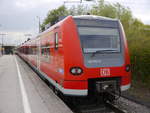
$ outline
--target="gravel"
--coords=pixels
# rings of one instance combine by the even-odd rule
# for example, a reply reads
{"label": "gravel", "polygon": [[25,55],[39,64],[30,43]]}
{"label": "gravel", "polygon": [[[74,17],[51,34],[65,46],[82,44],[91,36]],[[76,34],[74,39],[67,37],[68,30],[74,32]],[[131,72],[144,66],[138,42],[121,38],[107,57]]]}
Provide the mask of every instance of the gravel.
{"label": "gravel", "polygon": [[147,107],[140,104],[135,103],[135,102],[129,100],[122,97],[120,99],[116,101],[116,104],[120,107],[126,110],[127,111],[129,112],[127,113],[150,113],[150,108]]}

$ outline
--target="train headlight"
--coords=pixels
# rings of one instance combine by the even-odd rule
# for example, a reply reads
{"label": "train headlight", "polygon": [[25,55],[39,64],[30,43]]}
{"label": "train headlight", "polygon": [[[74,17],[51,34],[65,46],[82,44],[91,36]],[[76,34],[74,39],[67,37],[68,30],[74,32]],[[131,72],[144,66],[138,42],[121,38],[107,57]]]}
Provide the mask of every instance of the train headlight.
{"label": "train headlight", "polygon": [[131,66],[130,65],[126,65],[125,69],[127,73],[128,72],[131,70]]}
{"label": "train headlight", "polygon": [[84,72],[83,71],[80,67],[73,67],[70,69],[70,73],[74,75],[80,75]]}

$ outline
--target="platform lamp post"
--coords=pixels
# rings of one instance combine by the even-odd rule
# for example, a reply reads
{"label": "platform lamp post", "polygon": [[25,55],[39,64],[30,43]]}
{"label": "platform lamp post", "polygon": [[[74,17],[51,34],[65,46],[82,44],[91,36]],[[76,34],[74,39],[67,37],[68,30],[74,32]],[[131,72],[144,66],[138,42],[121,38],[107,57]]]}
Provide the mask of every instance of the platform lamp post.
{"label": "platform lamp post", "polygon": [[[2,55],[2,41],[0,44],[0,55]],[[1,23],[0,26],[1,27],[2,27]]]}
{"label": "platform lamp post", "polygon": [[[2,53],[1,52],[2,48],[2,44],[0,42],[0,57]],[[2,26],[0,23],[0,28]]]}
{"label": "platform lamp post", "polygon": [[4,46],[3,42],[4,44],[3,40],[4,36],[8,34],[1,33],[0,35],[3,36],[0,38],[2,38],[1,42],[2,44],[2,56],[4,53]]}

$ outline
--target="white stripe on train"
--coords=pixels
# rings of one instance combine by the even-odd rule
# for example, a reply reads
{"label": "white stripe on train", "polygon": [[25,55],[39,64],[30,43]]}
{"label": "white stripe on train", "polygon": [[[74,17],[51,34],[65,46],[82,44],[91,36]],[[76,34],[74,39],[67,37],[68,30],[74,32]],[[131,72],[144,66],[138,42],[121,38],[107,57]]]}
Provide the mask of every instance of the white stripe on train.
{"label": "white stripe on train", "polygon": [[131,86],[131,84],[129,84],[121,86],[121,91],[124,91],[130,88]]}

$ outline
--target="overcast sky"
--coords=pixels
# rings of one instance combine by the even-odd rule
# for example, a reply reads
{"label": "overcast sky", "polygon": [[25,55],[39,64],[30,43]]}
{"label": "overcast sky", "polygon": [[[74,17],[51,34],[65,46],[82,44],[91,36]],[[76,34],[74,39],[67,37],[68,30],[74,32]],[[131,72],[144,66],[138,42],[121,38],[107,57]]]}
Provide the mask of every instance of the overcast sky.
{"label": "overcast sky", "polygon": [[[64,3],[64,0],[21,0],[0,0],[0,33],[4,33],[8,34],[4,37],[4,43],[7,43],[18,44],[24,41],[27,37],[24,36],[24,34],[30,34],[34,35],[38,33],[38,20],[37,16],[38,16],[43,20],[47,14],[48,11],[52,9],[56,8]],[[150,10],[149,12],[150,6],[150,0],[105,0],[111,3],[116,2],[116,1],[124,5],[129,7],[133,13],[134,16],[139,19],[146,24],[150,24]],[[0,38],[1,39],[1,35]],[[0,41],[1,44],[1,40]]]}

